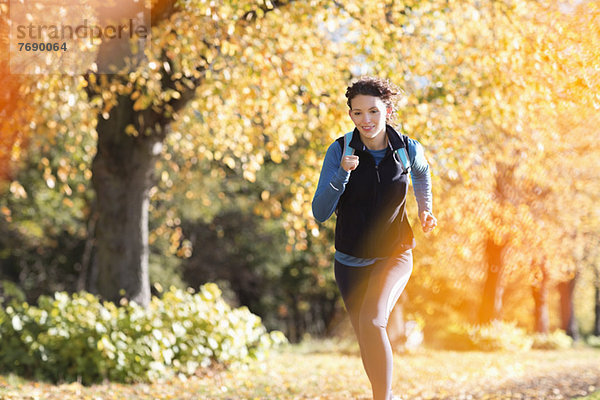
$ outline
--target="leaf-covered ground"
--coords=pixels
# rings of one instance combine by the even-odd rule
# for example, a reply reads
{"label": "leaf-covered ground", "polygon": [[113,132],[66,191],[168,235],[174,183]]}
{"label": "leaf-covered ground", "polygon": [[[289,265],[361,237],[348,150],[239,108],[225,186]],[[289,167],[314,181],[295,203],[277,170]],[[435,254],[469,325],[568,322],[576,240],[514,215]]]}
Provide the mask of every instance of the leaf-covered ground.
{"label": "leaf-covered ground", "polygon": [[[318,344],[291,346],[271,354],[264,360],[244,370],[207,371],[192,378],[145,384],[128,385],[108,383],[85,387],[77,383],[55,385],[25,380],[12,376],[0,376],[0,399],[58,399],[62,400],[79,399],[109,400],[118,399],[319,399],[369,399],[369,386],[359,357],[354,350],[322,342]],[[399,354],[395,356],[394,393],[406,399],[569,399],[587,395],[600,389],[600,349],[574,349],[563,351],[533,351],[522,353],[487,353],[473,352],[463,353],[425,350],[412,354]]]}

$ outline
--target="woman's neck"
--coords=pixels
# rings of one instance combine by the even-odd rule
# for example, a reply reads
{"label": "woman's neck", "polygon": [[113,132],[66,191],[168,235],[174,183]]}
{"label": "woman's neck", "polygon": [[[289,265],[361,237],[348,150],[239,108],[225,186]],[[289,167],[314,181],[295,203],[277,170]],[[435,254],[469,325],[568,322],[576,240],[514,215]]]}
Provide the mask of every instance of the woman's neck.
{"label": "woman's neck", "polygon": [[363,143],[370,150],[381,150],[387,148],[387,135],[385,129],[374,137],[370,138],[366,138],[361,135],[361,139]]}

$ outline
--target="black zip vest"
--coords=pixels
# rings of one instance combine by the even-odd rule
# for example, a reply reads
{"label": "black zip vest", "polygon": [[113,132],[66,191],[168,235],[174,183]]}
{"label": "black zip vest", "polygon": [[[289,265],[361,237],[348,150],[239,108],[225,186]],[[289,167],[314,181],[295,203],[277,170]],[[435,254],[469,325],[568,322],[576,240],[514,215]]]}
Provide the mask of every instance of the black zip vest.
{"label": "black zip vest", "polygon": [[[413,232],[408,221],[405,208],[408,186],[409,172],[403,172],[402,164],[395,150],[408,146],[407,137],[396,132],[391,126],[387,125],[388,147],[384,157],[377,166],[375,160],[361,141],[359,131],[355,129],[349,146],[355,149],[355,153],[359,158],[359,165],[351,174],[344,192],[340,198],[336,209],[337,217],[335,233],[335,249],[355,257],[367,258],[392,256],[415,247]],[[343,149],[344,141],[342,136],[337,141]]]}

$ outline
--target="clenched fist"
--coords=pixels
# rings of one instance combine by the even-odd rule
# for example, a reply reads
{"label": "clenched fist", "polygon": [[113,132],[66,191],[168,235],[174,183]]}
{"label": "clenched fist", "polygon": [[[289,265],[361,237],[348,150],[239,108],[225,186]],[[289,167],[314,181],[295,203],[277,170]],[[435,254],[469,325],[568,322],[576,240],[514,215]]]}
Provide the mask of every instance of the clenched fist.
{"label": "clenched fist", "polygon": [[343,156],[341,162],[341,167],[347,172],[355,170],[358,166],[359,162],[359,157],[355,155],[346,155],[348,156]]}
{"label": "clenched fist", "polygon": [[433,230],[437,225],[437,219],[431,213],[427,211],[423,211],[420,216],[421,223],[423,231],[427,233]]}

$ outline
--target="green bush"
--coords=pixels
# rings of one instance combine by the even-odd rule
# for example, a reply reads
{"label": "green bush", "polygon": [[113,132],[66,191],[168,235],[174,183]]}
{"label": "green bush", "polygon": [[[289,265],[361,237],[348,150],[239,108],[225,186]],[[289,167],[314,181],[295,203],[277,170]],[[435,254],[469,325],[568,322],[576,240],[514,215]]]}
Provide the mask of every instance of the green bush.
{"label": "green bush", "polygon": [[213,363],[228,365],[243,363],[262,357],[267,349],[286,340],[280,332],[267,333],[259,318],[244,307],[233,309],[222,299],[220,289],[214,284],[206,284],[196,293],[172,288],[160,298],[154,296],[147,310],[132,302],[119,307],[109,302],[100,302],[98,298],[88,293],[68,294],[60,292],[51,297],[40,297],[37,307],[15,302],[5,308],[0,308],[0,370],[52,381],[75,380],[90,383],[105,379],[122,382],[143,381],[169,377],[179,373],[191,375],[200,367],[206,367]]}
{"label": "green bush", "polygon": [[595,336],[591,335],[593,336],[589,336],[586,341],[589,346],[596,348],[600,348],[600,336]]}
{"label": "green bush", "polygon": [[532,349],[542,349],[546,350],[565,349],[572,347],[574,341],[564,331],[558,330],[550,334],[536,334],[528,335],[524,329],[517,327],[515,323],[499,321],[494,321],[489,324],[483,325],[454,325],[449,327],[446,334],[445,339],[446,348],[458,350],[501,351],[520,351]]}
{"label": "green bush", "polygon": [[0,280],[0,305],[4,302],[11,301],[16,301],[21,302],[25,301],[25,293],[14,283],[10,281],[6,280]]}
{"label": "green bush", "polygon": [[502,321],[493,321],[489,324],[485,325],[473,326],[469,328],[469,337],[476,349],[484,351],[496,351],[500,350],[515,351],[529,350],[533,343],[533,339],[527,335],[524,329],[517,327],[515,323],[510,323]]}
{"label": "green bush", "polygon": [[516,324],[502,321],[494,321],[485,325],[468,325],[456,324],[449,327],[443,339],[443,346],[448,349],[463,351],[521,351],[531,349],[534,339],[526,334],[525,330],[516,326]]}
{"label": "green bush", "polygon": [[569,336],[562,330],[557,330],[550,334],[534,334],[532,347],[534,349],[551,350],[555,350],[566,349],[571,348],[573,344],[573,339]]}

